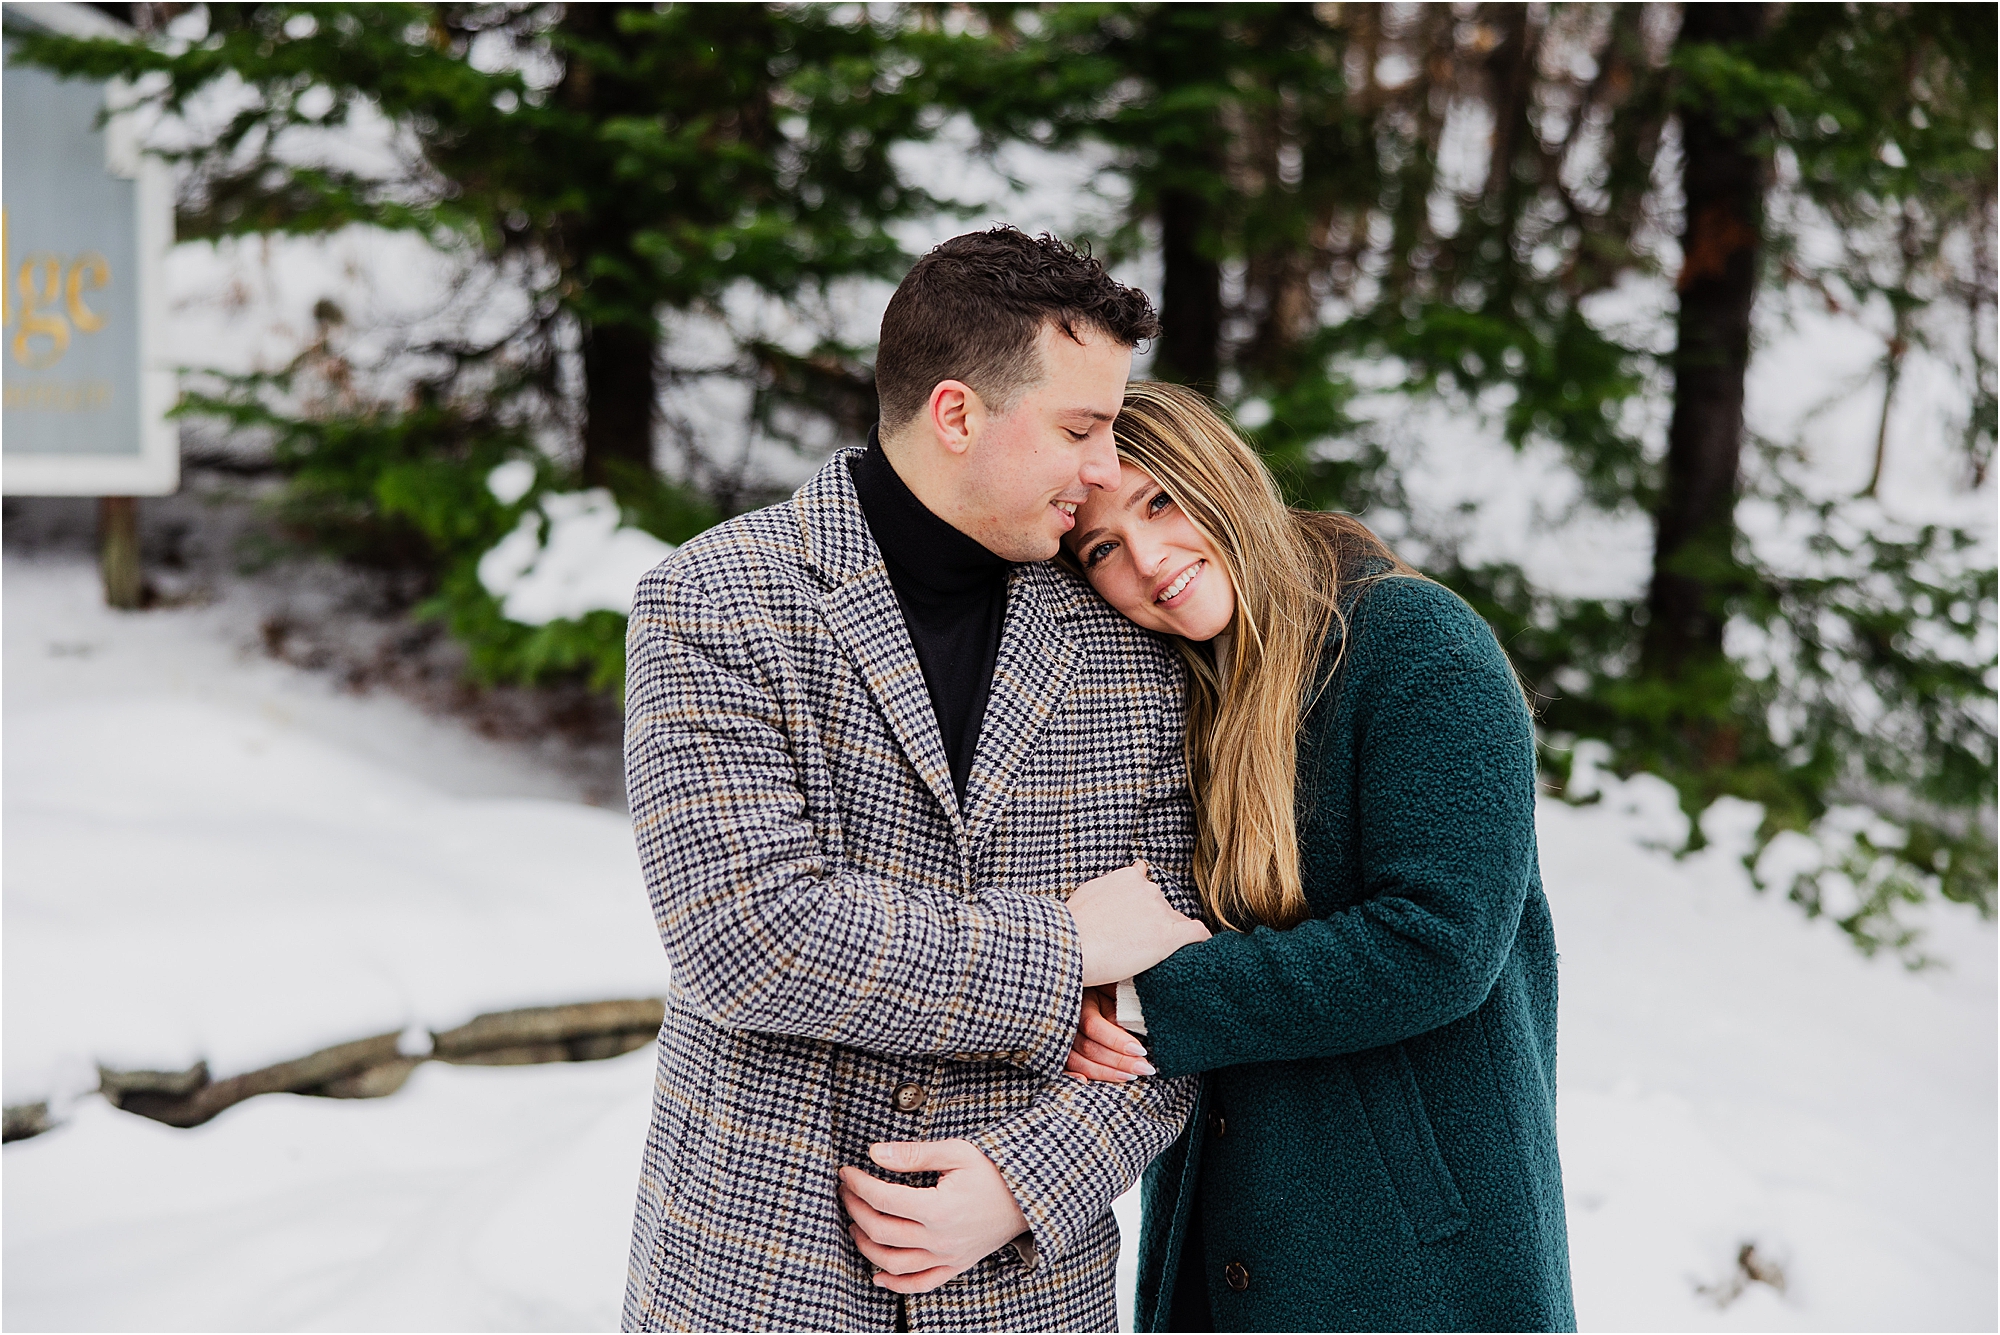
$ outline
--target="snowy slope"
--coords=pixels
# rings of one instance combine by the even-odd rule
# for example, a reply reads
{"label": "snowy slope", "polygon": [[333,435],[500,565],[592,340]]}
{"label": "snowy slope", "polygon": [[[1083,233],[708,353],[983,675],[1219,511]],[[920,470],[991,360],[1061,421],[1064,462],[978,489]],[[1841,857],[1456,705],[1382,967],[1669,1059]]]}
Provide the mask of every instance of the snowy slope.
{"label": "snowy slope", "polygon": [[[1755,819],[1753,807],[1711,813],[1705,827],[1717,845],[1680,863],[1644,848],[1670,801],[1663,785],[1642,775],[1590,810],[1543,802],[1537,825],[1561,956],[1559,1117],[1579,1322],[1593,1329],[1991,1329],[1996,1322],[1995,943],[1992,928],[1963,912],[1934,914],[1931,942],[1950,968],[1915,975],[1889,960],[1862,960],[1829,923],[1806,923],[1792,905],[1753,893],[1737,857]],[[1696,1299],[1694,1285],[1726,1281],[1744,1243],[1783,1266],[1786,1294],[1755,1284],[1725,1311]]]}
{"label": "snowy slope", "polygon": [[652,1079],[649,1050],[610,1061],[508,1068],[426,1065],[392,1098],[357,1102],[283,1095],[254,1100],[193,1131],[178,1131],[115,1110],[92,1097],[63,1128],[5,1149],[5,1253],[0,1319],[9,1330],[614,1330]]}
{"label": "snowy slope", "polygon": [[122,617],[98,607],[94,571],[83,565],[9,559],[6,566],[4,1096],[10,1107],[95,1087],[94,1065],[179,1071],[204,1058],[218,1079],[349,1040],[419,1025],[438,1030],[498,1008],[662,995],[666,978],[625,817],[553,797],[563,786],[531,772],[518,755],[449,727],[392,698],[341,696],[310,675],[236,651],[230,606]]}
{"label": "snowy slope", "polygon": [[[243,617],[230,605],[119,617],[98,609],[88,566],[8,558],[5,568],[5,1053],[7,1101],[76,1091],[95,1059],[170,1066],[204,1055],[219,1073],[409,1023],[452,1024],[481,1009],[659,992],[664,974],[623,818],[574,803],[530,761],[382,696],[340,696],[319,679],[242,651]],[[1755,812],[1726,806],[1709,817],[1713,850],[1680,863],[1655,849],[1683,828],[1663,785],[1640,777],[1586,809],[1543,805],[1542,858],[1562,951],[1561,1124],[1579,1318],[1592,1329],[1963,1329],[1995,1326],[1995,936],[1959,910],[1933,914],[1931,945],[1952,967],[1923,974],[1857,956],[1834,928],[1751,892],[1736,856]],[[266,1095],[192,1131],[169,1130],[83,1097],[57,1131],[4,1149],[4,1310],[9,1329],[588,1328],[615,1324],[631,1201],[652,1079],[649,1053],[606,1062],[498,1070],[423,1066],[397,1096],[355,1103]],[[1696,1292],[1726,1280],[1744,1243],[1784,1269],[1785,1293],[1756,1283],[1724,1309]]]}

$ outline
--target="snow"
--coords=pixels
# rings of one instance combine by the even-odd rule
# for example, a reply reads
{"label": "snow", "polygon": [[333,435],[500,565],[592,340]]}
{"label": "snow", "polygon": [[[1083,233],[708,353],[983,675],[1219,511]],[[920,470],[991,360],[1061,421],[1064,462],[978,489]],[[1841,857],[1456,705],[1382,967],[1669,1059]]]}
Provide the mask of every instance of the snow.
{"label": "snow", "polygon": [[[122,617],[97,607],[94,572],[86,566],[6,562],[4,1095],[7,1105],[65,1098],[96,1083],[94,1067],[181,1070],[204,1058],[218,1079],[374,1033],[455,1026],[486,1010],[663,994],[666,975],[624,816],[539,794],[532,775],[508,781],[489,770],[504,753],[435,737],[445,729],[393,699],[330,699],[309,677],[202,641],[219,619],[200,610]],[[443,785],[469,776],[486,791],[462,797]]]}
{"label": "snow", "polygon": [[531,490],[536,480],[536,470],[532,463],[523,459],[515,459],[497,466],[488,474],[487,483],[490,493],[503,505],[512,505]]}
{"label": "snow", "polygon": [[[168,1129],[79,1094],[94,1060],[173,1068],[204,1056],[219,1075],[365,1034],[456,1023],[483,1009],[660,993],[665,974],[623,817],[584,806],[519,750],[480,741],[387,695],[338,695],[316,676],[243,652],[243,610],[230,602],[122,616],[100,608],[88,565],[8,556],[5,565],[5,1101],[55,1096],[65,1124],[4,1150],[1,1325],[26,1329],[582,1329],[614,1326],[653,1072],[648,1051],[605,1062],[514,1068],[421,1067],[396,1096],[353,1102],[265,1095],[189,1132]],[[1949,967],[1918,973],[1858,955],[1834,927],[1751,890],[1740,860],[1756,808],[1720,803],[1703,821],[1710,848],[1676,862],[1685,822],[1664,783],[1604,775],[1587,750],[1576,769],[1602,796],[1589,808],[1544,803],[1538,829],[1562,957],[1560,1120],[1578,1313],[1585,1329],[1957,1329],[1995,1326],[1995,930],[1954,905],[1933,908],[1927,947]],[[1723,1309],[1696,1290],[1726,1284],[1744,1243],[1783,1268],[1785,1291],[1755,1282]],[[1132,1257],[1120,1264],[1128,1313]],[[1137,1202],[1118,1205],[1129,1237]]]}
{"label": "snow", "polygon": [[[502,601],[503,615],[522,624],[541,625],[557,619],[577,619],[596,609],[629,614],[638,580],[675,550],[675,546],[636,528],[623,526],[617,500],[608,489],[594,489],[545,495],[538,506],[522,516],[515,529],[483,555],[476,570],[484,588]],[[523,460],[496,467],[488,486],[505,504],[525,493],[519,474],[505,472],[518,466],[533,471]]]}
{"label": "snow", "polygon": [[649,1049],[610,1061],[511,1068],[423,1065],[393,1098],[355,1102],[273,1094],[240,1106],[205,1126],[184,1132],[117,1111],[93,1096],[66,1126],[5,1150],[4,1324],[11,1330],[576,1330],[616,1328],[652,1073]]}
{"label": "snow", "polygon": [[[1992,926],[1951,905],[1933,910],[1928,944],[1948,967],[1914,974],[1887,958],[1862,959],[1828,921],[1806,922],[1793,904],[1751,891],[1741,860],[1758,814],[1748,803],[1717,804],[1703,821],[1710,848],[1678,862],[1655,848],[1670,822],[1655,781],[1641,775],[1589,808],[1543,802],[1537,828],[1561,956],[1559,1120],[1579,1321],[1586,1329],[1982,1329],[1996,1324],[1995,941]],[[1698,1299],[1693,1286],[1726,1281],[1744,1243],[1784,1266],[1786,1293],[1756,1284],[1724,1311]]]}

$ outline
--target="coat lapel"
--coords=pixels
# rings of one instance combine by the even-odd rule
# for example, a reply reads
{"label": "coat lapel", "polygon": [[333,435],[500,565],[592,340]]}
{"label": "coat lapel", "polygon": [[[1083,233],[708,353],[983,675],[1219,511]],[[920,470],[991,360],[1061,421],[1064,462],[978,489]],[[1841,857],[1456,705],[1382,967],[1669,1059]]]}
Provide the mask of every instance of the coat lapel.
{"label": "coat lapel", "polygon": [[969,849],[976,849],[1007,806],[1018,770],[1063,702],[1076,664],[1077,648],[1064,632],[1049,585],[1054,576],[1042,566],[1031,565],[1018,568],[1012,579],[991,691],[968,783],[966,833]]}
{"label": "coat lapel", "polygon": [[962,835],[961,818],[933,707],[900,607],[854,491],[849,465],[854,450],[837,453],[795,496],[793,503],[812,562],[831,587],[821,601],[826,626],[854,665],[867,690],[882,711],[897,744],[944,811],[954,831]]}
{"label": "coat lapel", "polygon": [[878,562],[873,569],[829,593],[822,604],[828,628],[854,664],[868,690],[882,710],[897,743],[948,816],[955,831],[960,827],[960,814],[931,698],[886,570]]}
{"label": "coat lapel", "polygon": [[1064,632],[1063,619],[1078,592],[1046,565],[1022,565],[1012,576],[992,687],[968,783],[966,810],[961,816],[929,692],[880,553],[867,528],[848,466],[854,451],[842,451],[796,494],[793,500],[810,561],[829,585],[822,607],[828,629],[847,654],[884,715],[895,740],[945,814],[966,855],[974,851],[1007,807],[1017,773],[1066,697],[1079,650]]}

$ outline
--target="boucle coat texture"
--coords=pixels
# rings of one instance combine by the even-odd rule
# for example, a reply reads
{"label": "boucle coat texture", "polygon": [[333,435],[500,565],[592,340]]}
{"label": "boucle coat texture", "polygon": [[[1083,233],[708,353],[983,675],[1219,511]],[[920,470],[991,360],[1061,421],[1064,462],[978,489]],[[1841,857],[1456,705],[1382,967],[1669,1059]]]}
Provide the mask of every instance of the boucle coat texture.
{"label": "boucle coat texture", "polygon": [[1190,1209],[1199,1208],[1208,1304],[1218,1330],[1574,1330],[1556,1121],[1557,954],[1534,843],[1535,757],[1531,720],[1509,665],[1486,624],[1454,594],[1426,580],[1393,576],[1363,586],[1350,615],[1345,660],[1311,709],[1300,741],[1299,786],[1301,880],[1315,916],[1288,931],[1221,932],[1137,978],[1154,1062],[1164,1076],[1207,1072],[1202,1108],[1145,1177],[1137,1328],[1166,1330]]}

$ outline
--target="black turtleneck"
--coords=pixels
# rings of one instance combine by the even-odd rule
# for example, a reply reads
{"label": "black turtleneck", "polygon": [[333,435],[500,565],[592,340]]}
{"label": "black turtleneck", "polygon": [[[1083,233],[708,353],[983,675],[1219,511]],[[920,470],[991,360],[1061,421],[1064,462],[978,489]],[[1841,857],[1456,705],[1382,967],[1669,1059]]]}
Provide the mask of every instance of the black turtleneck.
{"label": "black turtleneck", "polygon": [[989,697],[1000,641],[1010,564],[929,511],[896,473],[871,428],[868,449],[850,464],[864,516],[881,552],[930,695],[957,797],[963,808],[972,762]]}

